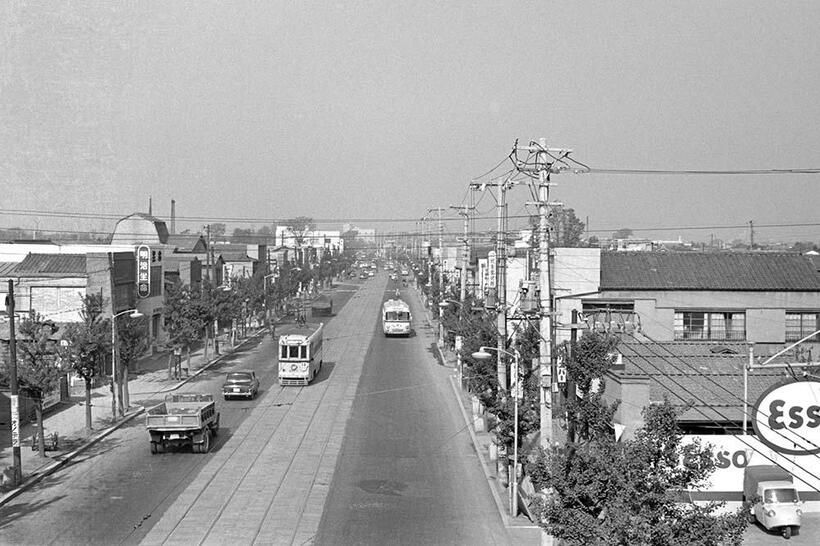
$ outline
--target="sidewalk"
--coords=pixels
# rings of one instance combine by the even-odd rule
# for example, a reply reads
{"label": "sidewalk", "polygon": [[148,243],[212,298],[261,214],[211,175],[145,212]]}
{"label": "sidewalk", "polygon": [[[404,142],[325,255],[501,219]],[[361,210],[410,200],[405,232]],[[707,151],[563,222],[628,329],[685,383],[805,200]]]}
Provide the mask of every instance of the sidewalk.
{"label": "sidewalk", "polygon": [[[494,434],[486,430],[486,420],[480,415],[476,415],[470,394],[459,384],[456,355],[446,347],[442,348],[437,342],[436,349],[442,365],[453,370],[450,380],[454,395],[459,402],[461,412],[470,435],[477,455],[500,515],[508,529],[529,530],[540,529],[537,525],[529,519],[524,511],[520,507],[518,517],[512,518],[510,510],[512,493],[510,488],[505,485],[507,478],[499,476],[495,460],[491,456],[495,451],[493,443]],[[431,311],[425,307],[421,297],[416,290],[416,295],[425,312],[424,317],[429,326],[438,329],[438,317],[433,317]]]}
{"label": "sidewalk", "polygon": [[[14,489],[5,484],[0,485],[0,506],[67,463],[83,451],[144,411],[146,407],[160,402],[164,393],[175,390],[219,360],[232,353],[230,344],[220,339],[220,354],[213,357],[213,351],[209,350],[211,358],[206,362],[202,345],[191,351],[191,366],[188,377],[180,379],[169,378],[168,367],[168,353],[159,353],[139,360],[137,374],[132,373],[129,378],[130,405],[124,417],[116,421],[112,418],[111,405],[111,391],[108,384],[92,389],[92,432],[85,431],[86,415],[84,388],[81,396],[71,396],[71,401],[62,403],[46,411],[44,425],[47,441],[49,435],[56,432],[59,438],[58,449],[46,451],[46,456],[42,457],[31,448],[31,439],[35,429],[35,422],[21,426],[21,460],[23,484]],[[0,470],[13,466],[13,457],[9,433],[0,435]],[[266,330],[260,328],[237,343],[236,348]]]}

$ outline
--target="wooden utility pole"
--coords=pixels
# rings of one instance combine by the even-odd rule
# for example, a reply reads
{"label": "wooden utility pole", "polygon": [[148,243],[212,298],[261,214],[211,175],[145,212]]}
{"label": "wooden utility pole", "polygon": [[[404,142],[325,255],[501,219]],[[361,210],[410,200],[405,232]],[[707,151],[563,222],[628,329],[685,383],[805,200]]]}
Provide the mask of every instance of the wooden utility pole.
{"label": "wooden utility pole", "polygon": [[20,431],[19,406],[19,388],[17,374],[15,319],[14,287],[13,280],[8,280],[8,293],[6,301],[6,308],[9,319],[9,371],[11,418],[11,434],[13,461],[12,467],[13,471],[13,485],[17,486],[22,482],[22,475]]}
{"label": "wooden utility pole", "polygon": [[468,236],[468,232],[471,214],[470,213],[475,207],[461,206],[457,206],[451,205],[450,208],[457,210],[460,215],[464,217],[463,232],[463,247],[461,265],[460,294],[460,301],[464,302],[466,295],[467,273],[468,265],[470,258],[470,248]]}

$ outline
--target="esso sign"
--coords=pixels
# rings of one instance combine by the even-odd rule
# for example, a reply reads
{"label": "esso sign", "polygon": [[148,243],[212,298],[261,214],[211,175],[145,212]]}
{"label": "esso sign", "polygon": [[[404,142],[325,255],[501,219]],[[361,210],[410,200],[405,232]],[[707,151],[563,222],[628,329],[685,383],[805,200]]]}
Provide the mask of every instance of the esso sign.
{"label": "esso sign", "polygon": [[771,388],[760,397],[755,405],[753,423],[755,431],[762,442],[779,453],[794,455],[806,455],[820,453],[820,381],[798,381]]}

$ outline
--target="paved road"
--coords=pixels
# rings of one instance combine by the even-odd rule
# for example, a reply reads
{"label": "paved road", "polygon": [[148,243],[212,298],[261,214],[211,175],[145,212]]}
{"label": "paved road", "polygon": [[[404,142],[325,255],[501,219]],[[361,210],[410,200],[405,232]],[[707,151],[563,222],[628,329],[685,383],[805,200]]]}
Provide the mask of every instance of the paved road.
{"label": "paved road", "polygon": [[[219,435],[210,455],[193,454],[189,449],[152,456],[142,418],[137,418],[85,452],[66,468],[47,478],[0,509],[0,542],[18,544],[91,544],[136,543],[184,488],[188,481],[202,470],[208,459],[225,448],[236,430],[248,417],[258,401],[217,402],[222,417]],[[219,392],[226,370],[241,368],[254,368],[261,374],[263,394],[277,388],[264,341],[248,345],[183,387],[180,391]]]}
{"label": "paved road", "polygon": [[[234,369],[255,369],[260,377],[262,392],[255,401],[224,401],[218,398],[217,406],[221,413],[220,431],[210,455],[195,454],[187,450],[151,456],[143,418],[139,417],[85,452],[68,466],[44,480],[0,509],[0,544],[96,544],[139,543],[198,475],[217,454],[228,453],[237,444],[236,433],[247,420],[256,418],[258,406],[286,406],[296,391],[282,389],[276,382],[274,347],[270,338],[250,342],[203,373],[180,390],[219,393],[225,372]],[[343,286],[333,295],[337,309],[342,308],[355,290],[354,286]],[[234,456],[241,460],[243,453]]]}
{"label": "paved road", "polygon": [[[358,544],[521,544],[508,534],[492,498],[448,380],[453,369],[443,367],[433,357],[435,332],[426,325],[416,299],[405,288],[403,296],[414,305],[416,336],[408,338],[386,338],[377,330],[367,356],[344,440],[344,445],[315,543],[319,545]],[[393,289],[388,288],[382,299],[394,296]]]}
{"label": "paved road", "polygon": [[820,543],[820,513],[809,513],[803,515],[802,525],[798,535],[794,535],[787,542],[781,535],[766,531],[760,524],[756,523],[749,525],[744,535],[743,546],[750,546],[786,545],[790,546],[797,545],[809,545],[814,546]]}

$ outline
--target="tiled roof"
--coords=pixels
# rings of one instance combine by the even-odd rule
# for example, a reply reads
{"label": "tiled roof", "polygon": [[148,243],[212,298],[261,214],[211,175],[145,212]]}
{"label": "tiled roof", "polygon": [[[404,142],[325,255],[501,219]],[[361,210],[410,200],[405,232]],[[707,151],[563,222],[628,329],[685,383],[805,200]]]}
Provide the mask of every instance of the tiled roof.
{"label": "tiled roof", "polygon": [[220,252],[220,255],[226,263],[229,262],[252,262],[257,261],[248,256],[246,251],[231,251],[229,252]]}
{"label": "tiled roof", "polygon": [[[624,370],[615,372],[625,375],[647,375],[650,379],[650,402],[661,402],[665,395],[674,406],[691,406],[678,419],[682,421],[712,422],[741,421],[743,413],[743,370],[748,362],[748,345],[741,343],[716,343],[668,342],[658,343],[637,337],[619,344],[617,351],[623,355]],[[749,409],[766,389],[787,379],[787,371],[782,368],[767,370],[751,369],[748,373],[748,401]]]}
{"label": "tiled roof", "polygon": [[169,235],[166,242],[170,247],[180,252],[194,252],[201,241],[203,244],[201,252],[205,252],[205,246],[204,241],[201,236],[197,234],[185,235],[173,234],[175,235]]}
{"label": "tiled roof", "polygon": [[820,275],[811,260],[797,253],[778,253],[756,252],[734,253],[700,252],[601,252],[601,278],[600,289],[605,290],[721,290],[744,291],[820,291]]}
{"label": "tiled roof", "polygon": [[21,276],[86,276],[86,255],[82,254],[41,254],[29,253],[17,266],[14,270],[14,275]]}

